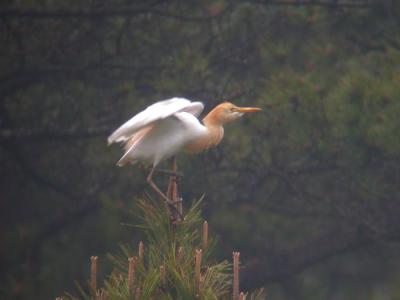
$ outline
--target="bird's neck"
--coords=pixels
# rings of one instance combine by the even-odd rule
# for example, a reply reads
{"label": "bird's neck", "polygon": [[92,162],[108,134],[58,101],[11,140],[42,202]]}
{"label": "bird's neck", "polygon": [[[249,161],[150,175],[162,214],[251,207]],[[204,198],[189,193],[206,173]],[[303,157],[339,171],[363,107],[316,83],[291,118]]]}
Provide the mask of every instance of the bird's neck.
{"label": "bird's neck", "polygon": [[207,148],[218,145],[222,139],[224,135],[224,129],[222,125],[222,124],[214,122],[206,122],[208,121],[203,119],[203,123],[204,125],[207,129],[207,138],[209,141],[209,145]]}
{"label": "bird's neck", "polygon": [[204,125],[208,128],[209,127],[221,127],[222,129],[223,123],[220,116],[221,113],[220,112],[221,108],[218,106],[212,110],[204,117],[202,121]]}
{"label": "bird's neck", "polygon": [[186,151],[190,153],[198,153],[206,150],[211,147],[218,145],[222,139],[224,134],[224,130],[222,124],[216,121],[214,117],[212,117],[211,111],[202,121],[207,130],[203,136],[195,141],[186,145]]}

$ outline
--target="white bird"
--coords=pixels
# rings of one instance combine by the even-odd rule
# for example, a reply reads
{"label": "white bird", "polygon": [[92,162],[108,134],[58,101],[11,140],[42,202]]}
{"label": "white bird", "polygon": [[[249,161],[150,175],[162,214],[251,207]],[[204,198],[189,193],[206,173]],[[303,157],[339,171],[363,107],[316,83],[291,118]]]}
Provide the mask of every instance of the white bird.
{"label": "white bird", "polygon": [[152,168],[146,180],[156,192],[170,204],[170,199],[156,186],[152,179],[155,168],[159,163],[173,156],[183,149],[187,152],[192,153],[197,153],[205,150],[220,143],[224,133],[223,126],[226,123],[234,120],[246,113],[259,111],[262,109],[251,107],[238,107],[231,103],[227,102],[222,103],[217,106],[200,122],[197,118],[204,109],[204,105],[200,102],[193,102],[184,98],[172,98],[172,99],[161,101],[150,106],[130,119],[111,134],[108,138],[108,144],[119,142],[124,143],[125,153],[116,165],[122,166],[127,163],[146,162],[152,164]]}

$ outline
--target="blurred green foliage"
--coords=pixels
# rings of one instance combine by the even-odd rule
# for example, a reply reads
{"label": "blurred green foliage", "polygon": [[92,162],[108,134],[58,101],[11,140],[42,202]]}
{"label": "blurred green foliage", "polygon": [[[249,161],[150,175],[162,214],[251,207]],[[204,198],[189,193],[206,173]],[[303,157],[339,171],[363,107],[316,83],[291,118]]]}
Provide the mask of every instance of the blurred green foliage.
{"label": "blurred green foliage", "polygon": [[[97,290],[99,294],[103,293],[107,299],[214,299],[231,299],[232,290],[231,265],[226,261],[219,263],[213,263],[210,258],[213,248],[213,243],[209,243],[205,248],[202,242],[200,207],[201,200],[193,204],[184,215],[182,221],[170,223],[170,216],[163,203],[158,203],[152,199],[140,200],[134,213],[141,222],[137,227],[145,234],[145,243],[141,251],[134,251],[125,246],[121,246],[121,254],[109,256],[115,268]],[[78,297],[67,294],[64,299],[92,299],[94,294],[89,292],[90,288],[79,285],[81,293]],[[200,270],[201,278],[197,286],[195,278],[195,254],[202,249]],[[130,283],[129,275],[128,260],[134,258],[135,263],[132,272],[132,280]]]}

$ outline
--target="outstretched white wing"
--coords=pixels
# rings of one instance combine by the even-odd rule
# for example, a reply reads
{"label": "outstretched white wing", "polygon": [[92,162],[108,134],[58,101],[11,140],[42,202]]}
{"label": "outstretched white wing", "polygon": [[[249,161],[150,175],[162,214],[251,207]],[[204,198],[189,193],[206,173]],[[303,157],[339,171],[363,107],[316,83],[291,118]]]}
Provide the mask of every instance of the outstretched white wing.
{"label": "outstretched white wing", "polygon": [[187,112],[197,117],[204,110],[204,105],[200,102],[192,102],[188,99],[175,97],[168,100],[158,102],[148,107],[144,110],[133,117],[121,126],[108,137],[108,145],[117,142],[124,142],[131,138],[134,134],[143,128],[148,126],[158,121],[163,120],[179,112]]}
{"label": "outstretched white wing", "polygon": [[150,162],[154,167],[160,162],[178,153],[186,144],[203,136],[207,133],[207,129],[199,121],[195,116],[187,112],[179,112],[170,117],[160,120],[138,132],[132,140],[129,140],[126,145],[126,151],[123,156],[117,164],[117,165],[122,166],[129,162],[133,163],[137,161]]}

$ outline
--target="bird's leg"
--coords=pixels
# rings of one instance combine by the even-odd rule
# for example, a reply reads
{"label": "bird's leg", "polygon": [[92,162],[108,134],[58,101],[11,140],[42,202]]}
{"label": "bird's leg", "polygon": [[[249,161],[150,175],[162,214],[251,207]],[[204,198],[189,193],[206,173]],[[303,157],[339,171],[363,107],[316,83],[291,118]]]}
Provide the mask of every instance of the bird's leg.
{"label": "bird's leg", "polygon": [[148,183],[158,195],[166,201],[169,205],[173,205],[173,202],[159,189],[152,179],[153,174],[155,170],[155,168],[153,167],[150,172],[147,178],[147,181]]}
{"label": "bird's leg", "polygon": [[167,196],[173,201],[175,208],[176,212],[177,210],[182,216],[182,200],[179,196],[178,194],[177,175],[175,174],[178,174],[177,169],[176,158],[175,155],[172,159],[172,163],[171,174],[169,179],[169,183],[167,192]]}
{"label": "bird's leg", "polygon": [[152,179],[152,178],[155,168],[153,167],[150,172],[147,178],[147,181],[148,183],[153,189],[162,199],[166,201],[166,203],[176,211],[179,215],[181,218],[181,216],[180,212],[176,210],[175,203],[168,198],[157,186]]}
{"label": "bird's leg", "polygon": [[179,179],[185,175],[182,172],[174,171],[166,169],[161,169],[153,167],[148,167],[141,163],[138,164],[140,170],[143,171],[148,171],[146,172],[153,170],[154,173],[160,173],[171,176],[175,176],[178,180]]}

